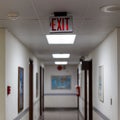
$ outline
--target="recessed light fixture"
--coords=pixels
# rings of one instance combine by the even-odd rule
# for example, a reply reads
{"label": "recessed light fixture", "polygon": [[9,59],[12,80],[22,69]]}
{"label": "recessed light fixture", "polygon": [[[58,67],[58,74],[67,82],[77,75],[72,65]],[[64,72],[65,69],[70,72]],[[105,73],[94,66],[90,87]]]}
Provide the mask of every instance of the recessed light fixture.
{"label": "recessed light fixture", "polygon": [[69,58],[70,56],[70,54],[52,54],[53,58]]}
{"label": "recessed light fixture", "polygon": [[66,61],[56,61],[55,64],[58,65],[65,65],[69,63]]}
{"label": "recessed light fixture", "polygon": [[8,15],[8,19],[13,20],[17,20],[19,16],[18,12],[9,12]]}
{"label": "recessed light fixture", "polygon": [[108,5],[100,7],[101,11],[108,13],[115,13],[120,12],[120,6],[116,5]]}
{"label": "recessed light fixture", "polygon": [[74,43],[76,36],[77,35],[73,34],[71,35],[46,35],[47,41],[48,39],[48,44],[74,44]]}

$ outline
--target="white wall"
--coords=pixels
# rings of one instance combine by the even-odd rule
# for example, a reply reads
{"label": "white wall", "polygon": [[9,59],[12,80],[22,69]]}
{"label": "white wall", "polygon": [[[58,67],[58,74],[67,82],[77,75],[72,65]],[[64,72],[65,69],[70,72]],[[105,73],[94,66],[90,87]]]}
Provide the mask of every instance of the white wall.
{"label": "white wall", "polygon": [[5,120],[5,92],[6,94],[5,89],[5,30],[1,30],[0,28],[0,120]]}
{"label": "white wall", "polygon": [[[45,94],[66,94],[64,93],[71,94],[75,94],[76,92],[75,86],[77,83],[77,66],[73,66],[75,65],[71,66],[67,65],[65,70],[58,71],[57,68],[57,66],[45,66],[44,82],[44,88]],[[45,95],[45,107],[53,107],[51,108],[59,107],[57,108],[62,107],[75,107],[73,108],[77,107],[77,97],[74,95]],[[70,81],[72,81],[71,85],[71,89],[69,90],[52,90],[51,87],[51,76],[55,76],[53,75],[71,75],[72,80]]]}
{"label": "white wall", "polygon": [[118,51],[118,98],[119,104],[118,102],[119,109],[118,110],[119,120],[120,118],[120,29],[119,27],[117,33],[118,45],[117,43]]}
{"label": "white wall", "polygon": [[[24,69],[24,107],[23,111],[27,109],[29,106],[29,59],[30,57],[33,61],[34,68],[33,69],[33,84],[34,92],[33,90],[34,96],[34,102],[38,100],[39,99],[39,95],[37,99],[36,96],[36,72],[40,73],[39,72],[39,68],[40,64],[38,59],[31,54],[27,48],[14,37],[11,33],[6,30],[6,36],[5,34],[6,40],[6,73],[6,89],[8,85],[11,86],[11,93],[8,97],[6,93],[6,120],[11,120],[15,119],[18,115],[18,66],[23,67]],[[36,116],[35,111],[34,112],[34,120],[38,120],[37,119],[39,116],[38,111]],[[28,120],[29,114],[27,113],[22,119]],[[36,109],[34,106],[34,110],[39,110],[39,104]]]}
{"label": "white wall", "polygon": [[79,104],[79,108],[82,115],[84,118],[85,113],[84,115],[85,108],[84,103],[85,98],[84,95],[84,73],[81,69],[81,63],[79,66],[79,77],[80,91]]}
{"label": "white wall", "polygon": [[[107,36],[107,37],[97,48],[93,50],[89,56],[90,59],[92,59],[93,65],[93,106],[107,117],[111,120],[118,120],[118,76],[117,69],[118,71],[117,60],[117,29],[116,29],[111,33]],[[98,66],[103,66],[104,68],[104,102],[101,102],[98,97]],[[112,99],[112,106],[110,103],[110,99]],[[93,120],[96,120],[94,117]],[[98,117],[97,120],[98,120],[100,119]]]}

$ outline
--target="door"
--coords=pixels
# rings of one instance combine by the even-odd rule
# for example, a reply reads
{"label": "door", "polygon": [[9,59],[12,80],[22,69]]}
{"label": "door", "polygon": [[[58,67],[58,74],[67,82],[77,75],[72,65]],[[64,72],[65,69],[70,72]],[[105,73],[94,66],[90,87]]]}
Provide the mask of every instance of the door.
{"label": "door", "polygon": [[31,60],[29,60],[29,120],[33,120],[33,61]]}
{"label": "door", "polygon": [[43,116],[44,108],[44,67],[43,69],[40,65],[40,116]]}
{"label": "door", "polygon": [[[79,86],[79,69],[77,69],[77,86]],[[77,96],[77,108],[79,111],[79,96]]]}
{"label": "door", "polygon": [[92,107],[93,107],[92,102],[92,61],[82,61],[82,70],[84,73],[84,99],[85,97],[84,104],[84,115],[85,113],[84,117],[85,115],[85,120],[92,120],[93,119],[93,115],[92,110],[93,112]]}

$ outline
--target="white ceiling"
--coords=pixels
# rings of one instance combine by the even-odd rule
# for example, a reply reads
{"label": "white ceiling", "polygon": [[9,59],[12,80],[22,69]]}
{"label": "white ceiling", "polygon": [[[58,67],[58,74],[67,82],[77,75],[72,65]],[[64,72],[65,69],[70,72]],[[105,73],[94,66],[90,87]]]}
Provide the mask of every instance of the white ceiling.
{"label": "white ceiling", "polygon": [[[105,5],[109,5],[113,4],[120,5],[120,0],[0,0],[0,27],[4,27],[6,28],[12,33],[29,48],[35,53],[38,58],[46,64],[53,64],[54,60],[51,54],[54,53],[70,53],[71,55],[70,59],[66,59],[69,61],[69,64],[77,64],[79,61],[80,56],[86,55],[92,50],[106,37],[108,33],[114,29],[116,27],[120,26],[120,12],[118,13],[104,13],[100,11],[100,7]],[[62,12],[60,11],[65,11],[72,15],[73,17],[73,30],[74,32],[77,36],[74,45],[48,45],[45,35],[50,33],[49,32],[49,19],[50,15],[54,12]],[[7,15],[11,11],[19,13],[20,17],[15,21],[8,20]]]}

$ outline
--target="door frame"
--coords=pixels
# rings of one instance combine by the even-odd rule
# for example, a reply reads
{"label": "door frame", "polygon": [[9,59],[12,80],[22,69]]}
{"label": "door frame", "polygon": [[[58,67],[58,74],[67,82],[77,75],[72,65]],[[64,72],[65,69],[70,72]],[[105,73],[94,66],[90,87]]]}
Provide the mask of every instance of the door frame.
{"label": "door frame", "polygon": [[44,67],[43,70],[43,74],[42,72],[43,76],[43,113],[44,111]]}
{"label": "door frame", "polygon": [[41,102],[42,98],[42,94],[41,85],[42,81],[41,83],[42,79],[42,76],[41,78],[42,74],[42,67],[40,65],[40,116],[42,116],[42,105],[41,107],[42,100]]}
{"label": "door frame", "polygon": [[29,59],[29,120],[33,120],[33,60]]}
{"label": "door frame", "polygon": [[92,101],[93,97],[93,96],[92,92],[93,94],[92,89],[92,82],[93,84],[92,77],[92,61],[93,60],[89,61],[89,120],[92,120],[93,118],[93,99]]}
{"label": "door frame", "polygon": [[[84,70],[85,74],[84,88],[85,94],[84,93],[85,99],[85,104],[84,102],[85,109],[84,113],[85,111],[85,120],[87,120],[87,116],[88,118],[87,113],[87,101],[88,97],[87,99],[87,94],[89,94],[89,120],[93,120],[93,109],[92,94],[92,60],[88,61],[82,61],[82,70]],[[87,71],[89,71],[89,93],[87,93]]]}
{"label": "door frame", "polygon": [[43,69],[40,65],[40,116],[42,116],[44,111],[44,67]]}
{"label": "door frame", "polygon": [[[77,67],[77,84],[79,87],[79,69]],[[79,111],[79,96],[77,96],[77,108]]]}

